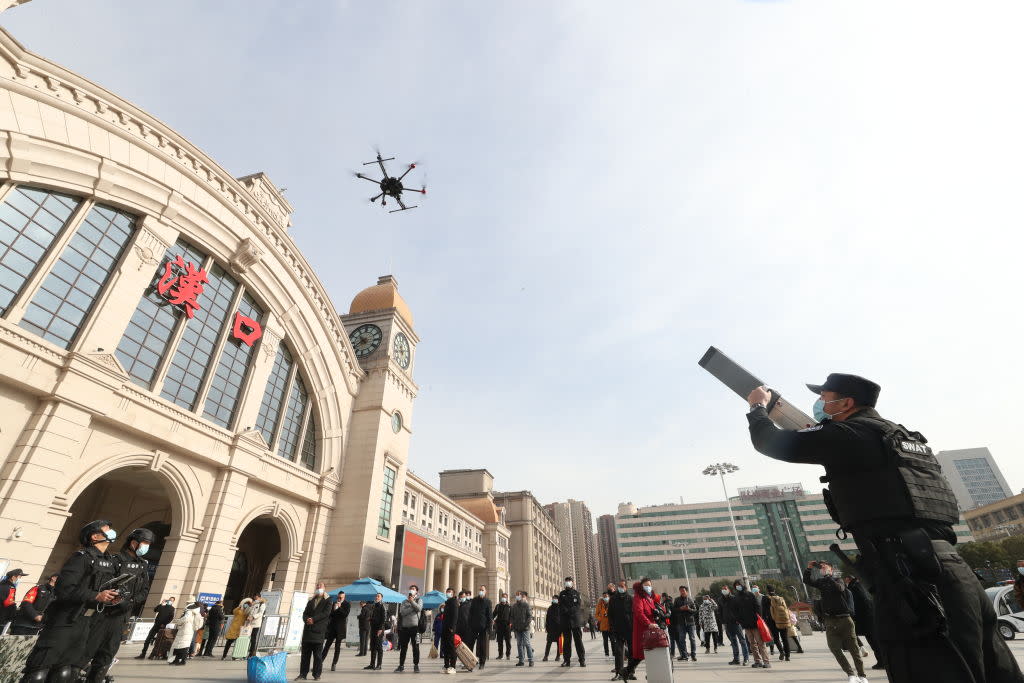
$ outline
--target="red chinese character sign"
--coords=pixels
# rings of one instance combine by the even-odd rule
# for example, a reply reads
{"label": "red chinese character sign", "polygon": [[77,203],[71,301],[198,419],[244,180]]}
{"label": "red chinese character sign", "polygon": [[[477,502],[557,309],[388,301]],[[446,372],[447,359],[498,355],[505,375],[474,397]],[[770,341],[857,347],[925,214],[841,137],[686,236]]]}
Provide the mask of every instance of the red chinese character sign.
{"label": "red chinese character sign", "polygon": [[190,319],[194,317],[194,312],[201,309],[197,299],[203,292],[205,284],[209,282],[206,271],[196,267],[193,263],[184,261],[182,256],[178,255],[175,260],[165,263],[165,270],[156,286],[158,293],[174,305],[182,307],[186,315]]}
{"label": "red chinese character sign", "polygon": [[236,312],[232,332],[232,337],[243,343],[252,346],[262,335],[262,328],[259,322],[249,317],[244,315],[240,312]]}

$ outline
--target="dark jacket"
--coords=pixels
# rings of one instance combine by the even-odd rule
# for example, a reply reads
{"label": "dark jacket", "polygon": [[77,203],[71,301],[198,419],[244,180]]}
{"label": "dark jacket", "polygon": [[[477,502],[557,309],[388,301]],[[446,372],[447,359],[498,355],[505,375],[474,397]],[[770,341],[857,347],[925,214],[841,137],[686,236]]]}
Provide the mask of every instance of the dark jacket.
{"label": "dark jacket", "polygon": [[174,620],[175,614],[175,609],[173,605],[169,605],[165,603],[162,603],[153,609],[154,613],[156,613],[155,624],[162,628]]}
{"label": "dark jacket", "polygon": [[210,608],[206,619],[208,624],[213,624],[218,625],[223,622],[225,617],[224,610],[222,605],[215,604]]}
{"label": "dark jacket", "polygon": [[372,633],[383,629],[386,619],[386,611],[383,603],[374,602],[369,605],[369,609],[367,617],[367,622]]}
{"label": "dark jacket", "polygon": [[672,606],[671,619],[673,624],[677,626],[684,625],[693,625],[697,610],[694,600],[688,596],[685,598],[679,596],[674,599]]}
{"label": "dark jacket", "polygon": [[340,601],[336,600],[332,607],[329,620],[328,629],[328,634],[332,635],[337,638],[344,638],[347,630],[347,619],[350,613],[351,608],[351,604],[348,600]]}
{"label": "dark jacket", "polygon": [[500,603],[495,606],[492,614],[494,627],[497,632],[506,633],[510,628],[512,606],[507,603]]}
{"label": "dark jacket", "polygon": [[443,629],[444,633],[453,634],[457,632],[459,615],[460,613],[458,599],[454,596],[447,599],[444,605],[443,622]]}
{"label": "dark jacket", "polygon": [[761,608],[760,613],[765,622],[770,625],[775,623],[771,615],[771,598],[766,594],[760,594],[760,604]]}
{"label": "dark jacket", "polygon": [[856,633],[867,636],[873,635],[874,616],[873,603],[871,598],[859,580],[853,578],[847,586],[848,595],[852,597],[854,608],[853,616],[856,626]]}
{"label": "dark jacket", "polygon": [[[304,626],[302,636],[302,643],[323,643],[326,637],[332,602],[326,595],[321,596],[315,596],[308,601],[302,616]],[[313,623],[306,623],[311,618]]]}
{"label": "dark jacket", "polygon": [[745,629],[757,628],[757,618],[760,614],[761,606],[759,598],[752,593],[748,588],[742,591],[737,591],[733,600],[733,609],[737,622]]}
{"label": "dark jacket", "polygon": [[61,568],[54,591],[54,598],[47,610],[44,620],[47,625],[73,620],[83,606],[87,609],[95,609],[99,606],[94,599],[98,591],[99,586],[116,576],[117,564],[111,555],[101,552],[93,545],[75,552]]}
{"label": "dark jacket", "polygon": [[23,598],[14,621],[16,627],[36,632],[42,628],[42,620],[36,622],[35,618],[44,614],[46,608],[53,598],[53,589],[47,582],[30,588]]}
{"label": "dark jacket", "polygon": [[837,579],[833,576],[822,576],[818,578],[811,578],[811,568],[805,568],[803,575],[803,583],[818,589],[821,594],[821,609],[824,615],[833,616],[850,616],[850,611],[847,601],[845,584],[841,579]]}
{"label": "dark jacket", "polygon": [[728,595],[722,595],[720,604],[721,606],[721,623],[725,625],[737,623],[738,619],[737,610],[737,600],[736,593],[731,593]]}
{"label": "dark jacket", "polygon": [[580,594],[575,588],[564,588],[559,595],[559,606],[562,629],[581,628],[583,624],[583,619],[581,613],[582,602]]}
{"label": "dark jacket", "polygon": [[[532,618],[531,608],[526,600],[520,600],[510,607],[510,618],[513,630],[519,632],[528,632]],[[498,623],[496,618],[496,625]]]}
{"label": "dark jacket", "polygon": [[458,615],[459,613],[459,620],[457,630],[458,634],[464,639],[472,633],[471,624],[471,616],[472,600],[466,600],[459,605]]}
{"label": "dark jacket", "polygon": [[0,626],[14,619],[18,611],[18,604],[16,598],[16,584],[5,577],[0,583]]}
{"label": "dark jacket", "polygon": [[470,605],[469,627],[473,633],[479,633],[490,628],[493,607],[489,598],[476,596],[469,601]]}
{"label": "dark jacket", "polygon": [[554,603],[547,608],[545,619],[545,632],[552,635],[562,633],[560,605]]}
{"label": "dark jacket", "polygon": [[616,590],[610,597],[608,605],[608,615],[610,623],[611,631],[621,638],[632,638],[632,599],[627,592],[620,593]]}

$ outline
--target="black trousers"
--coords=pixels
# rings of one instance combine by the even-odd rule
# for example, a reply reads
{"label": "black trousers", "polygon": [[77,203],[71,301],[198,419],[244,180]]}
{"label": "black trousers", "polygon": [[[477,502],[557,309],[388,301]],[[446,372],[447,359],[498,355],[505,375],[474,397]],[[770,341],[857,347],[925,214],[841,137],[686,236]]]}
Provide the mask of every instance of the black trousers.
{"label": "black trousers", "polygon": [[371,629],[371,630],[368,634],[368,638],[370,658],[370,666],[381,666],[382,664],[383,649],[382,644],[382,636],[377,634],[376,631]]}
{"label": "black trousers", "polygon": [[549,655],[550,648],[553,643],[556,647],[556,660],[559,654],[557,643],[561,633],[555,632],[556,633],[547,632],[547,638],[545,648],[544,658],[547,659]]}
{"label": "black trousers", "polygon": [[609,650],[610,644],[612,641],[612,634],[608,631],[601,631],[603,642],[604,653],[606,657],[610,654]]}
{"label": "black trousers", "polygon": [[214,621],[207,624],[204,631],[204,639],[201,655],[209,657],[213,655],[213,650],[220,633],[222,623]]}
{"label": "black trousers", "polygon": [[413,664],[418,666],[420,658],[419,639],[418,627],[415,626],[411,627],[403,627],[398,630],[400,654],[399,661],[399,666],[404,666],[406,659],[408,647],[411,643],[413,654]]}
{"label": "black trousers", "polygon": [[574,642],[578,661],[581,663],[585,662],[585,653],[582,641],[582,629],[579,627],[569,627],[563,630],[563,661],[567,663],[571,660],[571,649],[570,644]]}
{"label": "black trousers", "polygon": [[317,641],[313,642],[303,642],[301,646],[301,655],[299,675],[305,678],[310,671],[311,665],[314,678],[318,678],[322,675],[323,652],[323,646],[321,642]]}
{"label": "black trousers", "polygon": [[326,660],[332,644],[334,645],[334,653],[332,663],[332,670],[337,664],[340,654],[340,650],[344,637],[343,635],[334,633],[329,631],[326,639],[324,643],[321,658]]}
{"label": "black trousers", "polygon": [[359,648],[356,656],[366,655],[369,641],[369,629],[366,627],[359,627]]}
{"label": "black trousers", "polygon": [[[950,544],[944,541],[931,541],[940,565],[940,572],[935,584],[950,626],[948,636],[935,635],[910,638],[906,627],[892,616],[892,610],[877,609],[874,633],[884,650],[890,683],[909,683],[929,680],[972,681],[976,683],[1020,683],[1024,676],[1006,644],[996,630],[996,616],[992,603],[971,570]],[[883,578],[874,582],[876,605],[896,605],[903,597],[902,588]],[[868,569],[880,566],[872,548],[861,547]]]}
{"label": "black trousers", "polygon": [[68,625],[61,620],[59,625],[48,625],[44,627],[26,661],[24,672],[28,673],[45,669],[53,671],[65,666],[78,667],[83,657],[96,614],[90,617],[82,616]]}
{"label": "black trousers", "polygon": [[498,653],[497,656],[500,660],[504,654],[505,658],[509,658],[511,654],[511,629],[496,628],[496,637]]}
{"label": "black trousers", "polygon": [[248,656],[252,657],[256,654],[258,646],[260,632],[262,628],[253,628],[251,632],[249,650]]}
{"label": "black trousers", "polygon": [[455,633],[452,631],[443,631],[441,641],[441,653],[444,663],[444,668],[455,668],[457,660],[455,649],[454,639]]}
{"label": "black trousers", "polygon": [[616,671],[619,672],[623,671],[626,662],[629,658],[631,645],[631,634],[617,633],[612,632],[612,650],[614,658]]}
{"label": "black trousers", "polygon": [[104,613],[98,613],[92,617],[93,621],[79,667],[84,669],[90,662],[88,681],[103,681],[107,669],[111,664],[121,644],[121,638],[128,613],[120,612],[117,614],[108,616]]}
{"label": "black trousers", "polygon": [[789,641],[785,634],[775,625],[774,621],[768,621],[767,624],[773,638],[773,642],[781,655],[787,656],[791,655]]}

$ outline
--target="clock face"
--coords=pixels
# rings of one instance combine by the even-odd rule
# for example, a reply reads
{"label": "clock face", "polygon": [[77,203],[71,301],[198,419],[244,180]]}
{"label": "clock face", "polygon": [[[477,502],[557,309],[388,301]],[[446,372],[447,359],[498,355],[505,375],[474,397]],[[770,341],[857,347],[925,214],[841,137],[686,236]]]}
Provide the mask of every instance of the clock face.
{"label": "clock face", "polygon": [[350,336],[350,340],[355,351],[357,358],[362,358],[370,355],[380,346],[383,337],[381,329],[375,325],[369,324],[364,324],[353,331]]}
{"label": "clock face", "polygon": [[403,333],[399,332],[394,338],[393,347],[393,357],[403,369],[408,369],[411,359],[409,342],[407,338]]}
{"label": "clock face", "polygon": [[397,434],[401,430],[403,423],[402,417],[399,412],[395,411],[392,415],[392,420],[391,420],[393,432]]}

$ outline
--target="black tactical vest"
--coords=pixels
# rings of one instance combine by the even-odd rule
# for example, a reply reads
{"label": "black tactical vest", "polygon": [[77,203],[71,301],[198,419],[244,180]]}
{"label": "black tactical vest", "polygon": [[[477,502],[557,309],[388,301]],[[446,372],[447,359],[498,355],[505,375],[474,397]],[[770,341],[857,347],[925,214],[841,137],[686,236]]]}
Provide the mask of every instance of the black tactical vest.
{"label": "black tactical vest", "polygon": [[849,420],[868,425],[879,433],[887,458],[884,468],[856,472],[828,473],[823,480],[830,484],[824,492],[826,504],[833,519],[845,531],[872,533],[891,524],[895,527],[905,527],[907,522],[916,520],[955,525],[959,520],[959,509],[954,495],[925,438],[919,432],[911,432],[902,426],[884,419],[871,417],[856,417]]}

